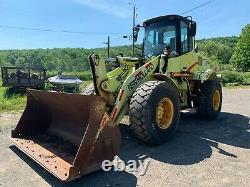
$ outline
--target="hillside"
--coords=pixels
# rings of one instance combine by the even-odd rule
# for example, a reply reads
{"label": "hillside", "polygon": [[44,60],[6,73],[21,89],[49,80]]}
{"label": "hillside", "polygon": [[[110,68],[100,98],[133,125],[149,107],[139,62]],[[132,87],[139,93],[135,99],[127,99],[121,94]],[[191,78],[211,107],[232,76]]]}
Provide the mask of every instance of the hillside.
{"label": "hillside", "polygon": [[214,38],[204,39],[198,40],[198,43],[203,44],[209,42],[209,41],[214,42],[217,44],[219,44],[226,45],[226,46],[234,48],[238,40],[238,37],[234,36],[230,36],[232,37],[220,37]]}
{"label": "hillside", "polygon": [[[105,57],[107,49],[105,48],[88,49],[78,48],[55,48],[53,49],[35,49],[13,50],[0,50],[0,66],[4,64],[16,65],[25,64],[44,65],[48,71],[60,69],[64,71],[87,71],[89,68],[87,63],[88,55],[92,53],[96,53]],[[131,55],[131,51],[130,46],[122,46],[120,47],[115,47],[111,49],[111,55],[122,53],[127,55]]]}
{"label": "hillside", "polygon": [[[87,64],[88,55],[92,53],[96,53],[102,56],[106,56],[107,52],[106,48],[87,49],[79,48],[56,48],[52,49],[35,49],[13,50],[0,50],[0,66],[5,64],[16,65],[25,64],[44,65],[48,71],[55,71],[61,69],[68,72],[77,71],[88,71],[89,69],[88,62]],[[199,51],[211,58],[214,63],[224,64],[228,64],[233,52],[235,46],[237,41],[237,37],[218,37],[220,38],[215,38],[198,40]],[[111,47],[111,56],[115,56],[122,52],[126,56],[131,55],[131,46],[120,46],[116,47]]]}

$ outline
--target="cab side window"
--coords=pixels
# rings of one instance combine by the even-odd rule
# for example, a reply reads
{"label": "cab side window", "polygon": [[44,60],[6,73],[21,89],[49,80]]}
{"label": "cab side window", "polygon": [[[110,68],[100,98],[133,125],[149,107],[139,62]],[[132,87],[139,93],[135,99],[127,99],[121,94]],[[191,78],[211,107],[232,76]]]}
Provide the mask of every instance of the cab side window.
{"label": "cab side window", "polygon": [[176,27],[174,26],[169,26],[167,27],[166,28],[166,29],[164,33],[164,44],[169,47],[170,47],[173,52],[176,52]]}
{"label": "cab side window", "polygon": [[188,24],[182,21],[181,22],[181,53],[184,54],[192,50],[193,47],[192,46],[193,44],[192,37],[188,36]]}

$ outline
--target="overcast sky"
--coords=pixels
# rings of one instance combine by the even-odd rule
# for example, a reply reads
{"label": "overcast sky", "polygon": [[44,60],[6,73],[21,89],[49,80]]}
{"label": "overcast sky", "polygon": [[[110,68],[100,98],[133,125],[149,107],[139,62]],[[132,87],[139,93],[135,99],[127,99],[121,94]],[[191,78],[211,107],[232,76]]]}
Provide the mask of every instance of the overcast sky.
{"label": "overcast sky", "polygon": [[[136,23],[142,23],[142,21],[155,16],[170,14],[180,14],[208,1],[205,0],[180,0],[176,1],[170,0],[156,0],[152,1],[146,0],[79,0],[45,0],[41,1],[35,0],[0,0],[0,49],[14,49],[33,48],[76,47],[92,48],[97,47],[105,47],[103,43],[110,34],[112,41],[112,45],[121,45],[130,43],[129,39],[118,39],[123,35],[131,32],[132,18],[132,6],[129,2],[136,3],[138,16]],[[198,24],[197,39],[221,36],[238,36],[243,26],[250,23],[250,0],[216,0],[185,15],[191,15]],[[35,30],[23,30],[15,29],[12,27],[35,28],[49,30],[61,30],[87,32],[80,34],[74,34],[55,32],[47,32]],[[11,28],[4,28],[2,26]]]}

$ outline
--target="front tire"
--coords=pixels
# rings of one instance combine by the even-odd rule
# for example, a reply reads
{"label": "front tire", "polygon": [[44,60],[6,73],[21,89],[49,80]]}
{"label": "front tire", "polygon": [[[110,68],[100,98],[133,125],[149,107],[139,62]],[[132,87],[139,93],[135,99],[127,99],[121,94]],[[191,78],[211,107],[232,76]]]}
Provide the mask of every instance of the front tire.
{"label": "front tire", "polygon": [[150,81],[143,84],[137,88],[132,97],[130,103],[130,112],[131,128],[136,137],[142,141],[146,143],[153,144],[160,144],[164,143],[173,137],[177,130],[179,122],[180,114],[180,105],[179,96],[177,90],[167,83],[163,81]]}
{"label": "front tire", "polygon": [[220,82],[218,78],[214,80],[209,80],[204,82],[201,86],[199,95],[198,96],[198,114],[202,119],[209,120],[213,120],[217,118],[221,110],[222,104],[222,87]]}

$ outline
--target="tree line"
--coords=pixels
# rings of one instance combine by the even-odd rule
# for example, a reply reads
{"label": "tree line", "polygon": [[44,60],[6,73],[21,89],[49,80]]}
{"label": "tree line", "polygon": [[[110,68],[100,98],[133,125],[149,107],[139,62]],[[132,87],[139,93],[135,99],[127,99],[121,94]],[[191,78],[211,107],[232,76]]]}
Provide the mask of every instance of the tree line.
{"label": "tree line", "polygon": [[[89,71],[88,55],[94,53],[98,54],[102,57],[107,57],[107,48],[83,49],[85,48],[55,48],[53,49],[34,49],[12,50],[0,50],[0,67],[6,64],[11,65],[21,65],[25,64],[38,65],[42,65],[49,71],[55,71],[60,70],[68,72],[77,71]],[[202,53],[207,56],[210,60],[212,65],[219,66],[223,69],[235,68],[240,71],[246,71],[250,69],[250,24],[249,24],[243,28],[242,32],[239,37],[234,36],[230,37],[221,37],[206,39],[199,40],[197,41],[200,53]],[[132,56],[132,46],[119,46],[117,47],[111,47],[110,56],[116,56],[121,53],[125,56]],[[139,53],[139,49],[137,52]]]}
{"label": "tree line", "polygon": [[[55,48],[53,49],[34,49],[12,50],[0,50],[0,66],[7,65],[25,65],[29,64],[34,65],[42,65],[49,71],[55,71],[60,70],[69,72],[74,71],[89,71],[88,56],[93,53],[99,54],[102,57],[106,57],[107,53],[107,49],[105,48],[86,49],[82,48]],[[131,50],[131,46],[121,46],[119,47],[115,47],[111,48],[110,56],[115,56],[121,53],[125,55],[132,55]]]}

